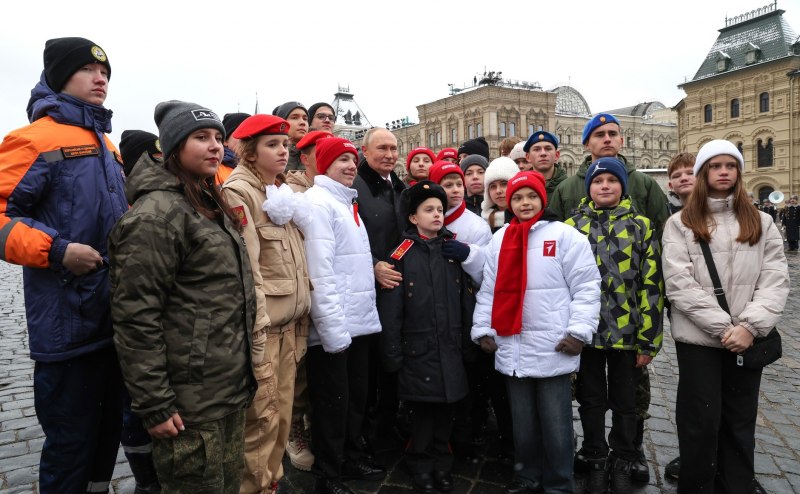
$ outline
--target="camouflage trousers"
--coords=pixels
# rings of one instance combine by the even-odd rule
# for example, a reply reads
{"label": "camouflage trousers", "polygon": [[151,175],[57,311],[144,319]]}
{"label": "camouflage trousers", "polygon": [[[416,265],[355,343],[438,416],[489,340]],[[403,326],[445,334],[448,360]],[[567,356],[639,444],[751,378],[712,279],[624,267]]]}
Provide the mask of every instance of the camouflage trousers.
{"label": "camouflage trousers", "polygon": [[186,425],[186,429],[173,438],[165,439],[153,439],[153,459],[163,494],[238,494],[243,472],[243,454],[244,410],[239,410],[221,419],[208,423]]}
{"label": "camouflage trousers", "polygon": [[285,331],[268,333],[263,361],[255,366],[254,371],[259,385],[253,402],[247,410],[244,440],[245,469],[240,492],[243,494],[268,492],[271,482],[279,481],[284,475],[282,462],[290,431],[297,359],[296,344],[305,344],[305,337],[297,341],[294,328]]}
{"label": "camouflage trousers", "polygon": [[[647,366],[644,366],[642,370],[639,381],[637,385],[635,400],[636,400],[636,414],[640,421],[645,420],[651,416],[648,412],[651,400],[651,395],[649,373]],[[574,401],[576,394],[576,373],[571,373],[571,380],[572,396]]]}

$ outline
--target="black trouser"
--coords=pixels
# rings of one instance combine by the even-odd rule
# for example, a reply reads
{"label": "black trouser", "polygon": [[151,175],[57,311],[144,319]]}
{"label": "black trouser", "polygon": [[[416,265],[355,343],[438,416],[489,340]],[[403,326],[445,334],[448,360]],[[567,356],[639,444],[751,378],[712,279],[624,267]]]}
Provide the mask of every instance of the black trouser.
{"label": "black trouser", "polygon": [[339,353],[328,353],[319,345],[309,347],[306,357],[312,416],[312,450],[315,457],[313,470],[324,477],[335,478],[340,477],[342,464],[345,460],[363,458],[366,454],[361,445],[361,437],[366,407],[368,387],[369,343],[364,336],[353,338],[350,348]]}
{"label": "black trouser", "polygon": [[702,492],[706,493],[745,494],[751,492],[751,483],[754,476],[754,438],[758,405],[758,398],[762,369],[753,370],[736,366],[736,354],[726,350],[677,342],[676,347],[680,376],[677,393],[676,414],[681,462],[678,490],[683,493]]}
{"label": "black trouser", "polygon": [[445,403],[406,402],[412,417],[412,430],[411,441],[406,453],[406,462],[412,473],[429,473],[433,470],[451,472],[453,459],[449,446],[449,440],[452,429],[453,405]]}
{"label": "black trouser", "polygon": [[[640,379],[641,369],[635,368],[636,352],[631,350],[602,350],[586,347],[582,351],[580,369],[577,375],[576,394],[584,434],[583,451],[589,459],[597,459],[607,457],[610,446],[612,456],[634,462],[638,456],[635,445],[637,423],[636,402],[636,390]],[[605,413],[610,408],[612,412],[612,426],[606,443],[605,435]],[[606,364],[608,369],[608,381],[606,377]]]}

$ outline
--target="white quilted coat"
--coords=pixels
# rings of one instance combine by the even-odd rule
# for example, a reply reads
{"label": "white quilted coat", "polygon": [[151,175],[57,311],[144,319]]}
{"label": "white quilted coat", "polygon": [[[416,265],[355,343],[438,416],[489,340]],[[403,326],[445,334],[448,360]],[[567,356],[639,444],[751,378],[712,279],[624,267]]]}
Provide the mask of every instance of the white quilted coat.
{"label": "white quilted coat", "polygon": [[[493,337],[498,347],[495,357],[495,368],[502,374],[519,377],[551,377],[578,371],[580,357],[557,352],[555,348],[559,341],[569,334],[586,343],[590,341],[597,328],[600,305],[600,276],[588,239],[575,229],[560,222],[539,221],[529,230],[527,286],[523,302],[522,329],[520,334],[505,337],[497,336],[495,329],[491,328],[491,316],[500,248],[508,225],[497,231],[487,249],[483,283],[478,293],[471,337],[477,343],[482,336],[488,335]],[[554,252],[550,249],[554,240]]]}
{"label": "white quilted coat", "polygon": [[311,317],[313,322],[308,341],[309,346],[322,345],[326,352],[338,352],[348,348],[353,337],[380,332],[381,328],[376,306],[375,282],[370,248],[367,232],[361,219],[356,225],[352,204],[358,193],[324,175],[315,177],[314,184],[305,194],[313,209],[313,218],[305,233],[305,244],[309,276],[311,283]]}

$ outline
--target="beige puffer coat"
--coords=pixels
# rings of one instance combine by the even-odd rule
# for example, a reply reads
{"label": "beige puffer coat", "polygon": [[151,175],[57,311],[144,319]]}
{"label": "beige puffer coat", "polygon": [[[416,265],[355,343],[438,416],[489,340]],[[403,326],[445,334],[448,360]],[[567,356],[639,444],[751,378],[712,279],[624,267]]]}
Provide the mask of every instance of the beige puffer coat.
{"label": "beige puffer coat", "polygon": [[782,238],[771,217],[760,212],[763,233],[759,242],[752,246],[735,241],[740,231],[733,209],[733,197],[724,199],[709,199],[709,206],[716,223],[716,229],[712,231],[712,241],[709,245],[731,313],[727,314],[718,304],[702,251],[691,230],[683,225],[680,212],[671,216],[666,223],[663,238],[662,264],[667,295],[672,307],[671,331],[675,341],[704,346],[722,348],[720,338],[727,329],[738,324],[746,328],[755,336],[764,336],[778,323],[789,293],[788,265],[784,254]]}

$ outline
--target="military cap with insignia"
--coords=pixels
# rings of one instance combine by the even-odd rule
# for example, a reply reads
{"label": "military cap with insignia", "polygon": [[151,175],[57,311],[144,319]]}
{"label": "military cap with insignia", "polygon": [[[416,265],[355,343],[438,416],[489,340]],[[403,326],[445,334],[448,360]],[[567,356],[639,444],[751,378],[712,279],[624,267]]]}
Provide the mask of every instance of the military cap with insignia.
{"label": "military cap with insignia", "polygon": [[319,130],[308,132],[296,145],[296,148],[299,150],[306,149],[304,148],[316,145],[317,141],[325,138],[334,137],[333,134],[327,131]]}
{"label": "military cap with insignia", "polygon": [[594,130],[599,127],[606,124],[610,123],[614,123],[620,125],[618,120],[612,115],[605,113],[601,113],[594,116],[585,126],[583,130],[582,137],[582,144],[585,145]]}
{"label": "military cap with insignia", "polygon": [[523,147],[523,151],[527,153],[534,144],[538,142],[549,142],[553,144],[556,149],[558,150],[559,142],[556,136],[548,132],[544,131],[537,131],[528,138]]}
{"label": "military cap with insignia", "polygon": [[244,139],[261,135],[288,135],[290,124],[282,118],[272,115],[258,114],[247,118],[242,122],[234,132],[232,136],[237,139]]}

